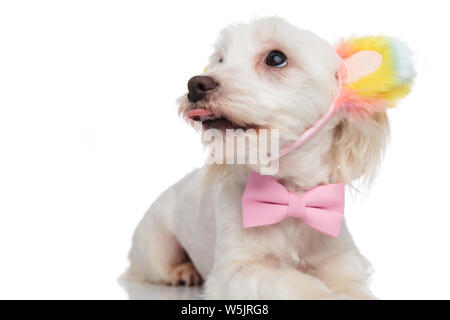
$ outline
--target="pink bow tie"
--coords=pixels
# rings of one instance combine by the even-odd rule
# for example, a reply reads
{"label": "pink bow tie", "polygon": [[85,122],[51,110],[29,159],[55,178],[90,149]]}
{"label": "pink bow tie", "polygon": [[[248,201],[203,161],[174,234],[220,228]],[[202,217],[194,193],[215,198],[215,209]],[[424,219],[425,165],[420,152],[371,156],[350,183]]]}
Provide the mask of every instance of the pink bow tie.
{"label": "pink bow tie", "polygon": [[268,225],[277,223],[290,216],[302,219],[306,224],[315,229],[330,236],[335,237],[339,234],[340,228],[344,217],[345,185],[342,183],[319,186],[311,189],[300,195],[290,192],[273,177],[262,175],[252,172],[249,177],[242,199],[243,223],[245,228]]}

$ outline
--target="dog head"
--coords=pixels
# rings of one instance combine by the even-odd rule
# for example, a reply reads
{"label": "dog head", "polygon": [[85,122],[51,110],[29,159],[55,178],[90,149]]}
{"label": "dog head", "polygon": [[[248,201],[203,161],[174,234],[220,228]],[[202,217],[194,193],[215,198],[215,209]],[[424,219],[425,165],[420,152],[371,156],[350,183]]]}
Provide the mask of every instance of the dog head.
{"label": "dog head", "polygon": [[[223,132],[227,129],[256,129],[279,129],[279,147],[287,146],[312,125],[327,111],[340,88],[342,61],[354,55],[346,42],[336,49],[309,31],[301,30],[279,18],[264,18],[245,24],[233,25],[222,31],[205,72],[190,79],[188,83],[189,92],[179,99],[180,112],[189,122],[200,121],[204,129],[216,129]],[[317,172],[310,164],[320,165],[324,183],[332,180],[348,182],[375,171],[383,151],[388,136],[389,128],[383,104],[377,104],[354,90],[344,88],[345,100],[339,101],[343,106],[333,116],[324,128],[302,147],[281,158],[280,170],[276,174],[280,179],[289,176],[298,167]],[[348,65],[358,67],[359,60],[357,59]],[[364,69],[358,79],[366,75]]]}
{"label": "dog head", "polygon": [[[339,66],[339,59],[331,46],[310,32],[299,29],[278,18],[259,19],[250,24],[238,24],[230,26],[222,31],[206,70],[203,74],[190,79],[188,83],[189,93],[180,99],[180,110],[187,119],[190,111],[191,120],[200,120],[205,128],[279,128],[285,135],[292,133],[291,139],[309,125],[324,112],[336,86],[335,73]],[[191,113],[192,110],[207,110],[208,112]]]}

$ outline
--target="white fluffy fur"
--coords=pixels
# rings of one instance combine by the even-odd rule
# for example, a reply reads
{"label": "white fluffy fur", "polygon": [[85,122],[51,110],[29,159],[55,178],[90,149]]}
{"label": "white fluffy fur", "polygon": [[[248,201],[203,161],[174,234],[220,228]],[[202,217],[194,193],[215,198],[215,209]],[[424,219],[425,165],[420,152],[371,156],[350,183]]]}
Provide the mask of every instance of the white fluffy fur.
{"label": "white fluffy fur", "polygon": [[[181,279],[188,284],[197,284],[200,275],[205,281],[204,292],[205,298],[220,299],[331,299],[346,298],[367,299],[374,298],[366,284],[369,264],[357,249],[344,223],[338,238],[331,238],[310,228],[298,219],[289,218],[277,224],[260,228],[242,229],[241,199],[250,167],[229,165],[218,171],[211,170],[208,166],[195,170],[163,193],[150,208],[135,231],[130,257],[129,275],[134,279],[159,283],[178,284]],[[299,29],[278,18],[265,18],[246,24],[239,24],[228,27],[222,32],[206,74],[216,79],[221,85],[205,102],[205,106],[240,123],[280,129],[280,144],[284,145],[295,138],[322,115],[330,105],[337,86],[335,75],[339,67],[339,58],[331,46],[310,32]],[[282,158],[276,178],[292,191],[299,192],[319,184],[343,181],[349,184],[365,174],[372,174],[377,167],[388,135],[388,122],[384,113],[354,122],[339,112],[321,131],[302,147]],[[283,70],[267,67],[263,62],[267,52],[274,49],[282,50],[288,58],[288,64]],[[180,112],[185,116],[190,104],[185,96],[180,99]]]}

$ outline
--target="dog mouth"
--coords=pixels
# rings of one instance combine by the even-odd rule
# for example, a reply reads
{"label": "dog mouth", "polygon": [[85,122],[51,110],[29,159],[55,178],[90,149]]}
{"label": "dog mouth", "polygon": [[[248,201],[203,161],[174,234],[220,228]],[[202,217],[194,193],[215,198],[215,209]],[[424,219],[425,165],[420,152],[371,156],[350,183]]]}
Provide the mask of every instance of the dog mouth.
{"label": "dog mouth", "polygon": [[245,130],[249,128],[249,126],[243,126],[236,123],[224,116],[219,116],[210,110],[199,107],[189,111],[187,115],[189,119],[194,121],[198,121],[202,123],[204,129],[210,129],[212,128],[221,130],[230,129],[243,129]]}

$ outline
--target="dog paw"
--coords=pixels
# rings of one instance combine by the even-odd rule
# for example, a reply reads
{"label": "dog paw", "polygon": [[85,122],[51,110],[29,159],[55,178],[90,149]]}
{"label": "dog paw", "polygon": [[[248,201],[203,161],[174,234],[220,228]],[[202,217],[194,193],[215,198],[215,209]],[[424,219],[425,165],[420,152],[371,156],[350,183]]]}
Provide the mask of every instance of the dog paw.
{"label": "dog paw", "polygon": [[187,262],[179,265],[174,268],[170,274],[168,283],[169,285],[178,286],[184,285],[185,286],[197,286],[201,285],[203,281],[200,275],[193,264],[191,262]]}

